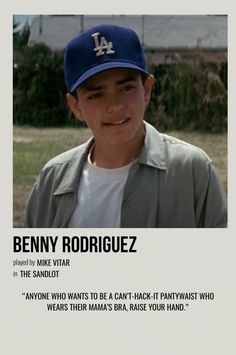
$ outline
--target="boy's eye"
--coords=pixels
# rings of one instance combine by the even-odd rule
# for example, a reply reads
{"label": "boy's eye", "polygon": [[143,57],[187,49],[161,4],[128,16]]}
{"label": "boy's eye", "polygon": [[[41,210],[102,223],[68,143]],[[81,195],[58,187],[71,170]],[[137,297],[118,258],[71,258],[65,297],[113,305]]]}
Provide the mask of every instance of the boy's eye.
{"label": "boy's eye", "polygon": [[102,95],[102,93],[94,93],[96,94],[89,95],[87,99],[90,100],[95,100],[101,97]]}
{"label": "boy's eye", "polygon": [[130,84],[125,86],[120,90],[126,92],[132,91],[135,87],[136,86]]}

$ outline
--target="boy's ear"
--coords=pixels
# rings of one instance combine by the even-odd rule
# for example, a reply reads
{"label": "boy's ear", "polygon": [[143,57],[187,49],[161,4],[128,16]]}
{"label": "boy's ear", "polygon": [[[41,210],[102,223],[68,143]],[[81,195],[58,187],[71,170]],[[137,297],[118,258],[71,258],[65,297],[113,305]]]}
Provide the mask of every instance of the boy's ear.
{"label": "boy's ear", "polygon": [[66,95],[67,102],[70,108],[74,114],[76,118],[82,121],[83,121],[83,116],[79,107],[79,105],[78,101],[72,94],[68,93]]}
{"label": "boy's ear", "polygon": [[147,78],[144,83],[144,93],[145,97],[144,95],[146,106],[149,103],[151,95],[153,85],[154,85],[155,80],[154,76],[150,74]]}

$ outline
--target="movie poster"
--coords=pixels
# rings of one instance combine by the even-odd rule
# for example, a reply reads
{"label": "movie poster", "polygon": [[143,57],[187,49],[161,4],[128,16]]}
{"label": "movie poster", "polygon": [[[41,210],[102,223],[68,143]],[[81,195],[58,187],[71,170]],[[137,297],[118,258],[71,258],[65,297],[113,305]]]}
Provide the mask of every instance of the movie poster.
{"label": "movie poster", "polygon": [[[210,2],[206,8],[204,2],[193,9],[185,4],[143,4],[137,4],[126,11],[114,8],[109,4],[96,5],[96,11],[76,2],[68,4],[27,3],[23,1],[19,4],[13,1],[1,6],[2,16],[0,27],[2,48],[1,55],[1,115],[2,119],[1,140],[1,246],[1,270],[2,276],[1,303],[3,311],[1,333],[1,353],[6,355],[55,354],[150,354],[173,355],[235,354],[234,333],[235,259],[234,222],[232,216],[234,208],[234,190],[232,182],[235,172],[233,153],[233,109],[232,101],[235,46],[232,39],[234,16],[234,11],[224,4]],[[124,227],[108,228],[77,228],[53,227],[25,228],[23,219],[27,198],[35,180],[42,168],[38,163],[45,160],[46,153],[51,157],[76,146],[76,141],[82,139],[85,143],[88,133],[85,128],[79,129],[71,124],[64,137],[58,127],[30,127],[29,121],[22,124],[22,103],[26,104],[24,118],[36,120],[30,102],[47,114],[43,101],[58,90],[60,95],[66,95],[66,87],[55,76],[55,66],[61,70],[59,48],[69,36],[75,33],[74,24],[78,25],[78,33],[83,32],[98,14],[103,21],[132,26],[138,33],[142,46],[150,48],[147,54],[150,61],[163,68],[181,62],[190,56],[192,39],[197,37],[185,30],[181,18],[187,26],[199,16],[191,30],[200,32],[195,46],[198,50],[206,44],[205,55],[212,64],[211,71],[205,71],[209,94],[205,100],[219,106],[218,114],[212,122],[218,122],[220,113],[225,114],[222,102],[227,101],[226,123],[222,134],[217,131],[201,135],[200,148],[207,151],[213,160],[217,160],[217,171],[227,197],[228,215],[228,228],[191,228],[187,222],[185,228]],[[96,35],[94,39],[95,52],[102,55],[114,52],[113,43],[104,37]],[[39,93],[35,94],[44,79],[43,74],[37,76],[37,65],[47,70],[51,82],[42,94],[41,106],[28,98],[41,98]],[[40,47],[37,64],[21,48],[28,30],[31,56],[35,56],[33,48],[36,42]],[[178,139],[187,139],[190,144],[198,144],[197,133],[174,130]],[[208,15],[216,21],[202,37],[199,27],[205,28],[203,17]],[[27,76],[19,75],[22,65],[29,67],[28,75],[36,76],[31,87],[27,86]],[[145,208],[136,208],[141,217],[148,215]],[[179,212],[177,206],[175,212],[168,217],[171,222]],[[66,110],[66,120],[74,120],[71,114]],[[53,57],[59,59],[54,67],[50,64]],[[16,34],[22,22],[22,26],[21,38]],[[55,109],[55,119],[61,108],[59,104]],[[140,191],[145,202],[148,186],[146,191]],[[101,215],[110,213],[109,208],[105,207]],[[37,203],[31,205],[31,212],[38,208]],[[155,42],[160,47],[155,55]],[[48,208],[47,204],[41,204],[40,209]],[[131,13],[134,18],[126,20]],[[230,72],[225,66],[230,63]],[[198,70],[207,70],[201,65]],[[193,64],[191,74],[196,69]],[[159,107],[159,115],[164,114]],[[16,116],[13,124],[13,112]],[[190,74],[185,77],[190,80]]]}

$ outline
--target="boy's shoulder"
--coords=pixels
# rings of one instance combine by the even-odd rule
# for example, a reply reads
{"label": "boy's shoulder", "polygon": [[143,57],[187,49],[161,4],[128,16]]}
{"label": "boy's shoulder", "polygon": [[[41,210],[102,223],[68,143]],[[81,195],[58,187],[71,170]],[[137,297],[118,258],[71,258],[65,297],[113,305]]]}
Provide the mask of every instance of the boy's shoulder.
{"label": "boy's shoulder", "polygon": [[170,135],[164,133],[160,133],[157,129],[152,126],[146,124],[146,127],[149,138],[147,141],[147,150],[158,156],[161,160],[163,164],[169,166],[173,164],[177,164],[181,163],[181,165],[196,162],[207,164],[207,165],[212,163],[212,161],[204,150],[197,146]]}
{"label": "boy's shoulder", "polygon": [[83,158],[84,154],[88,154],[87,153],[90,149],[93,143],[93,139],[91,138],[86,142],[76,147],[62,153],[56,156],[51,159],[45,164],[44,169],[50,168],[54,168],[54,167],[63,165],[68,164],[74,161],[78,161]]}
{"label": "boy's shoulder", "polygon": [[162,136],[163,142],[167,148],[166,149],[168,156],[178,160],[179,159],[185,161],[189,160],[197,162],[197,161],[202,162],[209,164],[213,163],[212,162],[210,158],[206,152],[201,148],[197,146],[170,135],[165,134],[161,134]]}

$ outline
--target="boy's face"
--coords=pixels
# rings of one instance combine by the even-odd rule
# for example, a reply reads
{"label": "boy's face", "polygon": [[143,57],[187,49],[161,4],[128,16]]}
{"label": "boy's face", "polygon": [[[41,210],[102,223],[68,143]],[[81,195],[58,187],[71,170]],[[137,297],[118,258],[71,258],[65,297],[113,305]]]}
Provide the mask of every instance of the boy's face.
{"label": "boy's face", "polygon": [[67,99],[70,107],[74,113],[81,121],[85,121],[92,131],[95,138],[95,144],[105,144],[108,148],[112,145],[122,144],[131,142],[135,143],[135,140],[140,139],[140,136],[143,131],[143,120],[145,108],[149,101],[154,80],[153,76],[149,76],[143,85],[140,73],[134,70],[126,69],[112,69],[96,75],[89,79],[77,89],[78,102],[72,95],[67,94]]}

